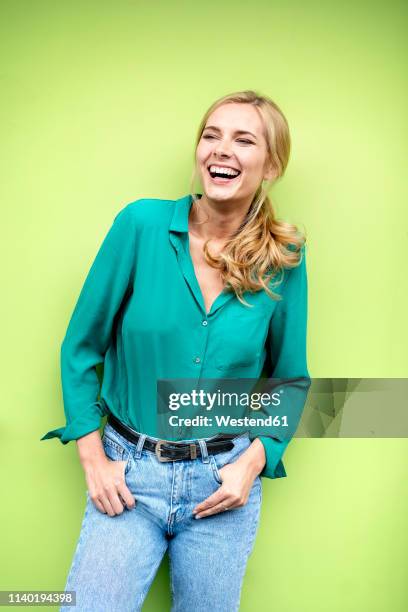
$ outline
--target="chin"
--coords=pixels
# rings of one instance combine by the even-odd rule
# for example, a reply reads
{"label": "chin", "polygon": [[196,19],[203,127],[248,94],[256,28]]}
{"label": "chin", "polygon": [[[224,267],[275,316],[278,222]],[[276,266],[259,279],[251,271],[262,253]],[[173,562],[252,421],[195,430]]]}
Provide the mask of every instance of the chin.
{"label": "chin", "polygon": [[210,187],[204,186],[204,192],[207,197],[214,200],[227,200],[237,196],[238,190],[223,187],[223,186],[220,187],[211,185]]}

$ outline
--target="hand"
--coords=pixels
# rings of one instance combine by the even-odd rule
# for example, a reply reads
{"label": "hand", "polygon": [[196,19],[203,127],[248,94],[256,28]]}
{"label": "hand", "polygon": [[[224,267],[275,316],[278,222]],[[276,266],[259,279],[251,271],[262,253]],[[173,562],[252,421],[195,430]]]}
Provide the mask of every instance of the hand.
{"label": "hand", "polygon": [[[265,462],[265,458],[261,463],[254,461],[255,457],[260,457],[262,452],[264,457],[263,445],[261,450],[250,450],[252,446],[256,441],[254,441],[248,449],[235,462],[224,465],[219,471],[222,480],[222,484],[216,492],[197,505],[193,510],[193,514],[197,519],[242,506],[246,504],[255,479]],[[255,448],[259,448],[256,444]]]}
{"label": "hand", "polygon": [[112,516],[123,513],[125,504],[130,510],[134,507],[136,502],[130,491],[126,485],[124,476],[126,461],[112,460],[106,456],[98,429],[84,436],[80,437],[77,441],[77,447],[81,463],[84,470],[88,489],[90,497],[97,509]]}
{"label": "hand", "polygon": [[125,478],[124,474],[127,461],[112,460],[105,456],[88,463],[84,466],[89,496],[98,510],[111,516],[123,513],[125,505],[129,509],[134,508],[136,503],[132,494],[125,483]]}

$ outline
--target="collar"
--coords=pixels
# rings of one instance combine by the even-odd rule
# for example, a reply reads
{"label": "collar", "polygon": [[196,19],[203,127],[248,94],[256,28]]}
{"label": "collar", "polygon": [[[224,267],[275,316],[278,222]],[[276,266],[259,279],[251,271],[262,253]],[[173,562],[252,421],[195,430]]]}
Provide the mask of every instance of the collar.
{"label": "collar", "polygon": [[[188,246],[188,219],[193,200],[192,193],[175,201],[174,212],[169,227],[169,239],[173,246],[177,254],[177,258],[183,274],[202,313],[205,318],[213,315],[219,308],[223,306],[234,297],[234,293],[225,289],[220,293],[213,303],[209,313],[207,314],[200,286],[197,279]],[[194,194],[200,198],[202,194]]]}
{"label": "collar", "polygon": [[[185,196],[176,200],[175,203],[173,214],[171,222],[169,226],[169,232],[188,233],[188,219],[193,200],[191,193]],[[200,198],[201,198],[201,194],[194,194]]]}

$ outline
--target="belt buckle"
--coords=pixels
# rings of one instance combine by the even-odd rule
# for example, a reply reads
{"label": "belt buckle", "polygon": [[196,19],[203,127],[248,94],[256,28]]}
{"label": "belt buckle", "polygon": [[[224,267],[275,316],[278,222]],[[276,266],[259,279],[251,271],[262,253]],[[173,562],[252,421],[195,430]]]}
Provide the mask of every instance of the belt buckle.
{"label": "belt buckle", "polygon": [[[175,459],[164,457],[161,456],[161,446],[167,442],[169,441],[165,440],[160,440],[156,443],[155,448],[155,454],[158,460],[158,461],[162,462],[177,461],[177,459]],[[189,444],[190,450],[190,459],[193,459],[192,460],[197,458],[197,449],[195,443],[191,443]]]}
{"label": "belt buckle", "polygon": [[156,443],[155,450],[155,454],[159,462],[169,462],[174,460],[172,458],[164,457],[161,456],[161,446],[167,442],[166,440],[160,440]]}

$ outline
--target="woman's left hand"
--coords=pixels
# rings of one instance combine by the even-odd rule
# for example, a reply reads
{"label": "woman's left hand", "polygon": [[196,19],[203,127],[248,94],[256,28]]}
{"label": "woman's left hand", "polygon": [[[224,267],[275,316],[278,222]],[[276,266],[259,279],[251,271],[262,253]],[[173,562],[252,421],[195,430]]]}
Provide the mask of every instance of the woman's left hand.
{"label": "woman's left hand", "polygon": [[[254,440],[249,449],[238,458],[235,462],[227,464],[218,470],[222,480],[222,483],[215,493],[211,495],[193,509],[193,514],[197,519],[242,506],[246,504],[255,479],[262,469],[265,462],[265,457],[262,445],[259,440]],[[250,448],[257,442],[260,444],[259,451]],[[254,461],[254,457],[261,457],[263,456],[263,460],[259,461]]]}

